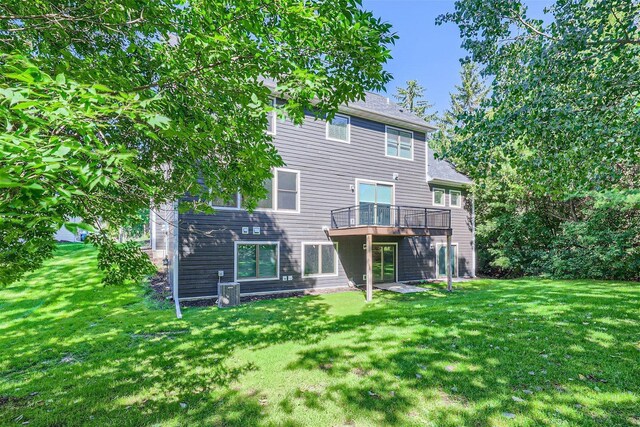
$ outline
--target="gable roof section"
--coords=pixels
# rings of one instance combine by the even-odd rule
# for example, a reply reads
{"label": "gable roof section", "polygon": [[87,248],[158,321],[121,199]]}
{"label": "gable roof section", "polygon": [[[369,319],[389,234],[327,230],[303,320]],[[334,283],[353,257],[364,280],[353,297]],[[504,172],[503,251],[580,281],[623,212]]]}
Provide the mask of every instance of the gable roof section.
{"label": "gable roof section", "polygon": [[457,171],[451,163],[445,160],[439,159],[435,159],[433,151],[429,148],[428,155],[428,181],[436,183],[464,185],[467,186],[472,184],[472,180],[465,175]]}
{"label": "gable roof section", "polygon": [[[428,133],[437,129],[421,118],[400,106],[386,97],[381,95],[370,92],[365,92],[365,99],[352,102],[346,105],[340,106],[339,110],[344,113],[373,120],[382,122],[388,125],[403,127],[412,130]],[[276,83],[273,79],[260,78],[261,82],[275,93]]]}
{"label": "gable roof section", "polygon": [[423,119],[392,101],[388,98],[384,96],[370,92],[365,92],[365,99],[352,102],[344,107],[345,110],[359,110],[366,113],[370,113],[388,118],[405,124],[425,132],[426,133],[437,129]]}

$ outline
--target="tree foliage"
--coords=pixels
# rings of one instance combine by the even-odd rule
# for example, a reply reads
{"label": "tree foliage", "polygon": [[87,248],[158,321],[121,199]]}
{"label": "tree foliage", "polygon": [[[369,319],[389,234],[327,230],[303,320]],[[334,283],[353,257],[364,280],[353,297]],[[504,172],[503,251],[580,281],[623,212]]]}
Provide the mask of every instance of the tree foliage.
{"label": "tree foliage", "polygon": [[640,199],[639,195],[640,173],[640,55],[639,3],[620,0],[594,2],[586,0],[559,0],[549,7],[545,21],[528,18],[526,6],[521,1],[475,0],[458,0],[454,12],[439,17],[439,22],[452,21],[459,26],[464,48],[492,81],[488,100],[477,109],[460,114],[444,155],[475,180],[479,270],[484,273],[513,275],[546,274],[562,277],[580,277],[638,279],[640,260]]}
{"label": "tree foliage", "polygon": [[638,118],[640,103],[640,34],[638,1],[614,0],[601,2],[586,0],[559,0],[549,8],[550,22],[528,18],[526,6],[520,1],[478,0],[461,0],[456,2],[455,11],[440,17],[440,22],[449,21],[458,24],[464,48],[468,50],[473,60],[483,65],[484,73],[493,77],[489,111],[481,110],[466,119],[463,133],[467,143],[452,147],[452,155],[472,159],[477,175],[500,174],[500,168],[517,169],[519,175],[536,194],[553,194],[561,196],[577,191],[601,190],[619,186],[621,179],[630,172],[634,174],[634,184],[639,183],[637,166],[640,162],[640,122]]}
{"label": "tree foliage", "polygon": [[429,111],[435,106],[425,99],[425,88],[416,81],[418,80],[410,80],[406,82],[406,87],[397,87],[394,96],[398,101],[399,105],[418,116],[422,118],[429,123],[435,122],[437,119],[437,111],[431,112]]}
{"label": "tree foliage", "polygon": [[437,154],[441,156],[451,149],[451,139],[458,139],[454,146],[462,145],[461,133],[456,131],[456,127],[463,127],[465,117],[471,116],[479,110],[486,99],[489,89],[480,74],[478,65],[473,62],[464,62],[460,72],[461,83],[454,86],[454,91],[450,93],[450,103],[448,108],[438,120],[438,130],[431,139],[431,146]]}
{"label": "tree foliage", "polygon": [[[300,124],[309,108],[331,116],[340,104],[362,98],[366,90],[381,90],[391,77],[382,69],[395,38],[390,26],[361,8],[360,0],[283,0],[205,1],[163,0],[150,2],[138,0],[47,1],[31,2],[8,0],[0,5],[0,116],[6,131],[0,138],[0,284],[14,280],[23,271],[35,268],[51,253],[53,232],[70,217],[82,217],[87,227],[98,231],[100,223],[114,227],[129,224],[141,209],[178,199],[187,192],[200,202],[190,208],[203,209],[207,200],[230,197],[240,190],[248,207],[252,208],[265,192],[262,183],[282,161],[265,131],[272,92],[264,82],[275,82],[275,90],[285,102],[277,107],[278,113]],[[106,256],[121,265],[127,257]]]}

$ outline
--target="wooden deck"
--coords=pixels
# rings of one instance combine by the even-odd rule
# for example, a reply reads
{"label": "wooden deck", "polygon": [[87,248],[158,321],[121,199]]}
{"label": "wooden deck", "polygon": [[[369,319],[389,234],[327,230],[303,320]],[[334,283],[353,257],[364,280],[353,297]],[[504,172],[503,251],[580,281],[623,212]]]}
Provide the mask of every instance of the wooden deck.
{"label": "wooden deck", "polygon": [[368,235],[381,236],[444,236],[451,235],[452,231],[451,229],[428,228],[422,227],[405,227],[383,226],[355,226],[353,227],[337,228],[329,229],[328,233],[330,237],[353,236],[364,236]]}

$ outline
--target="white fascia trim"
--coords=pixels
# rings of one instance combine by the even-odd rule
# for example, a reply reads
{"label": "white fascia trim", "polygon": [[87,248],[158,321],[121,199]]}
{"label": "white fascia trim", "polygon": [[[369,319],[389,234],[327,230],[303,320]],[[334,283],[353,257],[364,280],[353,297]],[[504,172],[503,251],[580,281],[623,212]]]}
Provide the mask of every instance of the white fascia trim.
{"label": "white fascia trim", "polygon": [[444,185],[456,187],[471,187],[473,184],[473,182],[464,182],[460,181],[448,180],[438,178],[434,178],[428,175],[427,176],[427,182],[431,184],[442,185]]}
{"label": "white fascia trim", "polygon": [[436,131],[437,128],[427,124],[421,125],[398,118],[394,116],[390,116],[353,106],[340,106],[339,111],[349,114],[388,124],[421,132],[430,133]]}
{"label": "white fascia trim", "polygon": [[[353,106],[341,105],[338,110],[342,113],[372,120],[417,131],[427,133],[437,131],[437,128],[426,123],[424,124],[419,124],[396,117],[383,114],[358,107]],[[274,85],[269,84],[265,84],[271,91],[274,97],[284,97],[281,93],[277,91]],[[317,103],[317,100],[313,100],[312,103]]]}

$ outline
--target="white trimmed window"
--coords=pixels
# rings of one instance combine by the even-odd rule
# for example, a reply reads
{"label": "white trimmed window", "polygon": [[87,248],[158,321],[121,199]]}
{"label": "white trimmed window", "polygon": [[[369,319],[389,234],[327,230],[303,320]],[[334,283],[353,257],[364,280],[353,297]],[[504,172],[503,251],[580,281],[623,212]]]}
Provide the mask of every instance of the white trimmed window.
{"label": "white trimmed window", "polygon": [[235,197],[229,200],[226,200],[222,198],[216,198],[211,202],[211,206],[215,209],[240,209],[240,194],[238,193]]}
{"label": "white trimmed window", "polygon": [[450,190],[450,206],[453,207],[460,208],[462,205],[462,198],[461,191],[455,190]]}
{"label": "white trimmed window", "polygon": [[274,169],[274,178],[266,180],[264,185],[267,190],[267,195],[265,199],[261,200],[258,204],[258,208],[272,210],[291,212],[299,212],[299,178],[300,174],[299,171],[284,169]]}
{"label": "white trimmed window", "polygon": [[326,122],[326,139],[331,140],[349,143],[350,141],[350,116],[340,115],[336,114],[332,120]]}
{"label": "white trimmed window", "polygon": [[399,158],[413,160],[413,132],[391,127],[386,127],[386,156]]}
{"label": "white trimmed window", "polygon": [[279,279],[279,242],[249,242],[237,241],[235,244],[235,269],[236,281],[247,281]]}
{"label": "white trimmed window", "polygon": [[445,206],[445,191],[444,189],[434,188],[432,192],[433,196],[433,205],[436,206]]}
{"label": "white trimmed window", "polygon": [[268,124],[267,131],[268,134],[275,135],[276,133],[276,119],[277,117],[275,107],[276,105],[276,100],[275,98],[271,98],[270,102],[272,107],[274,107],[274,109],[271,111],[267,113]]}
{"label": "white trimmed window", "polygon": [[337,243],[302,243],[302,250],[303,277],[330,276],[334,276],[338,274],[337,268],[338,264],[337,247]]}

